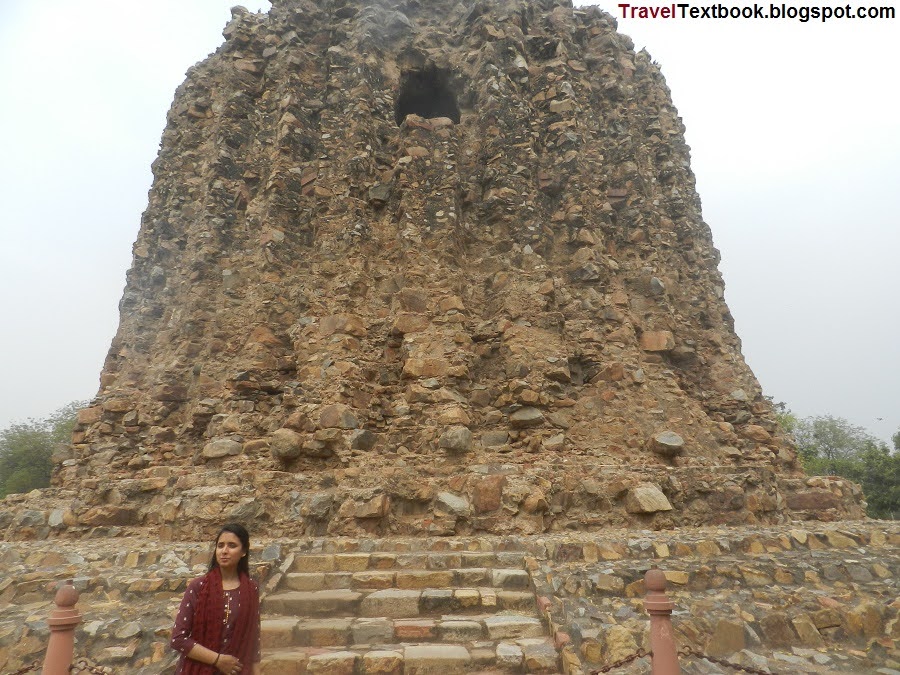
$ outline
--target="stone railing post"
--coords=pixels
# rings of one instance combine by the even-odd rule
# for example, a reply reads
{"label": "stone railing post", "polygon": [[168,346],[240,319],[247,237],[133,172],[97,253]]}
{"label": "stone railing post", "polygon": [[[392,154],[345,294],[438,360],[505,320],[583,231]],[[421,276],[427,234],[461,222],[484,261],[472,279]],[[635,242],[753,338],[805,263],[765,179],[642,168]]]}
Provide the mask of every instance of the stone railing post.
{"label": "stone railing post", "polygon": [[75,607],[80,595],[70,580],[57,589],[54,601],[57,606],[51,613],[48,619],[48,625],[51,632],[41,675],[68,675],[74,652],[74,634],[75,628],[81,621],[81,614]]}
{"label": "stone railing post", "polygon": [[646,593],[644,605],[650,616],[650,646],[652,654],[652,675],[680,675],[680,670],[671,620],[671,615],[674,608],[674,602],[670,601],[665,592],[666,586],[665,574],[654,565],[645,575],[645,585]]}

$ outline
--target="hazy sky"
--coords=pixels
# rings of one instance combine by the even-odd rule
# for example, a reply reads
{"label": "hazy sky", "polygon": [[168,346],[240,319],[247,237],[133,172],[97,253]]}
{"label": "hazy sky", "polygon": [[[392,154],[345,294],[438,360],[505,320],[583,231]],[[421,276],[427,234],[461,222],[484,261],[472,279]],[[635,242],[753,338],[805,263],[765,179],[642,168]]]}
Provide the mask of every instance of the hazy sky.
{"label": "hazy sky", "polygon": [[[598,3],[619,20],[619,28],[659,61],[685,125],[705,215],[721,253],[726,294],[747,359],[766,391],[802,416],[826,413],[844,417],[886,440],[900,427],[900,304],[896,279],[900,254],[900,20],[801,22],[797,20],[623,20],[617,2]],[[187,68],[217,48],[233,0],[0,0],[0,130],[0,429],[12,421],[44,416],[73,399],[89,399],[96,393],[101,365],[118,322],[117,307],[151,181],[150,170],[173,95]],[[248,9],[268,8],[268,3],[255,0]]]}

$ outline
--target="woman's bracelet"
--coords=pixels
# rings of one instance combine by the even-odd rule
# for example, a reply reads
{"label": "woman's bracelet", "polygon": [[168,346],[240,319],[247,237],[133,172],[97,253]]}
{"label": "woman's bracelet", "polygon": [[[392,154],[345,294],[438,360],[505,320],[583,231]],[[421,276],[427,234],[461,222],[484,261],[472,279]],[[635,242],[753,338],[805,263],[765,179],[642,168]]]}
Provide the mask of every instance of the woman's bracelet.
{"label": "woman's bracelet", "polygon": [[212,665],[215,667],[221,655],[220,653],[217,653],[216,657]]}

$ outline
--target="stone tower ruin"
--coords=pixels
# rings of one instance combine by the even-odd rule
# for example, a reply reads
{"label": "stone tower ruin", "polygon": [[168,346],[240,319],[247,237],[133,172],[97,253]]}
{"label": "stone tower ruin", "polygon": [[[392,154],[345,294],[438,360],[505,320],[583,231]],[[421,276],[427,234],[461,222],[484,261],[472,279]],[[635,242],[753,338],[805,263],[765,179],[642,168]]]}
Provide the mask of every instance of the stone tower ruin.
{"label": "stone tower ruin", "polygon": [[43,498],[48,517],[30,524],[0,516],[9,538],[153,525],[167,538],[200,536],[221,520],[238,518],[269,535],[528,534],[604,528],[783,522],[789,518],[833,519],[862,516],[859,492],[846,482],[806,478],[739,349],[709,228],[703,220],[680,120],[658,66],[616,30],[616,20],[597,8],[574,9],[567,0],[491,0],[463,4],[445,0],[275,0],[268,15],[235,8],[220,49],[190,70],[171,107],[120,308],[121,322],[103,369],[98,396],[80,415],[70,448],[58,454],[52,487]]}

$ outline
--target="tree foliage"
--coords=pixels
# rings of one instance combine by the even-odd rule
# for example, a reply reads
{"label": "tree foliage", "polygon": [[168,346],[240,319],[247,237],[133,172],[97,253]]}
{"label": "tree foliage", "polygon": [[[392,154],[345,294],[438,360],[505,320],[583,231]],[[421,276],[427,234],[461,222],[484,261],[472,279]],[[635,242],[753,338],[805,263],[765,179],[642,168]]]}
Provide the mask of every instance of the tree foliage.
{"label": "tree foliage", "polygon": [[81,401],[75,401],[59,409],[46,418],[18,423],[14,423],[0,431],[0,498],[13,493],[26,492],[36,488],[48,486],[52,468],[51,456],[57,444],[69,442],[76,419],[77,411],[86,404]]}
{"label": "tree foliage", "polygon": [[814,475],[835,475],[845,477],[861,485],[868,505],[867,512],[870,517],[894,519],[900,517],[900,431],[892,438],[895,448],[893,452],[885,443],[867,433],[863,428],[853,425],[843,418],[825,415],[796,420],[792,430],[784,429],[792,434],[807,473]]}

